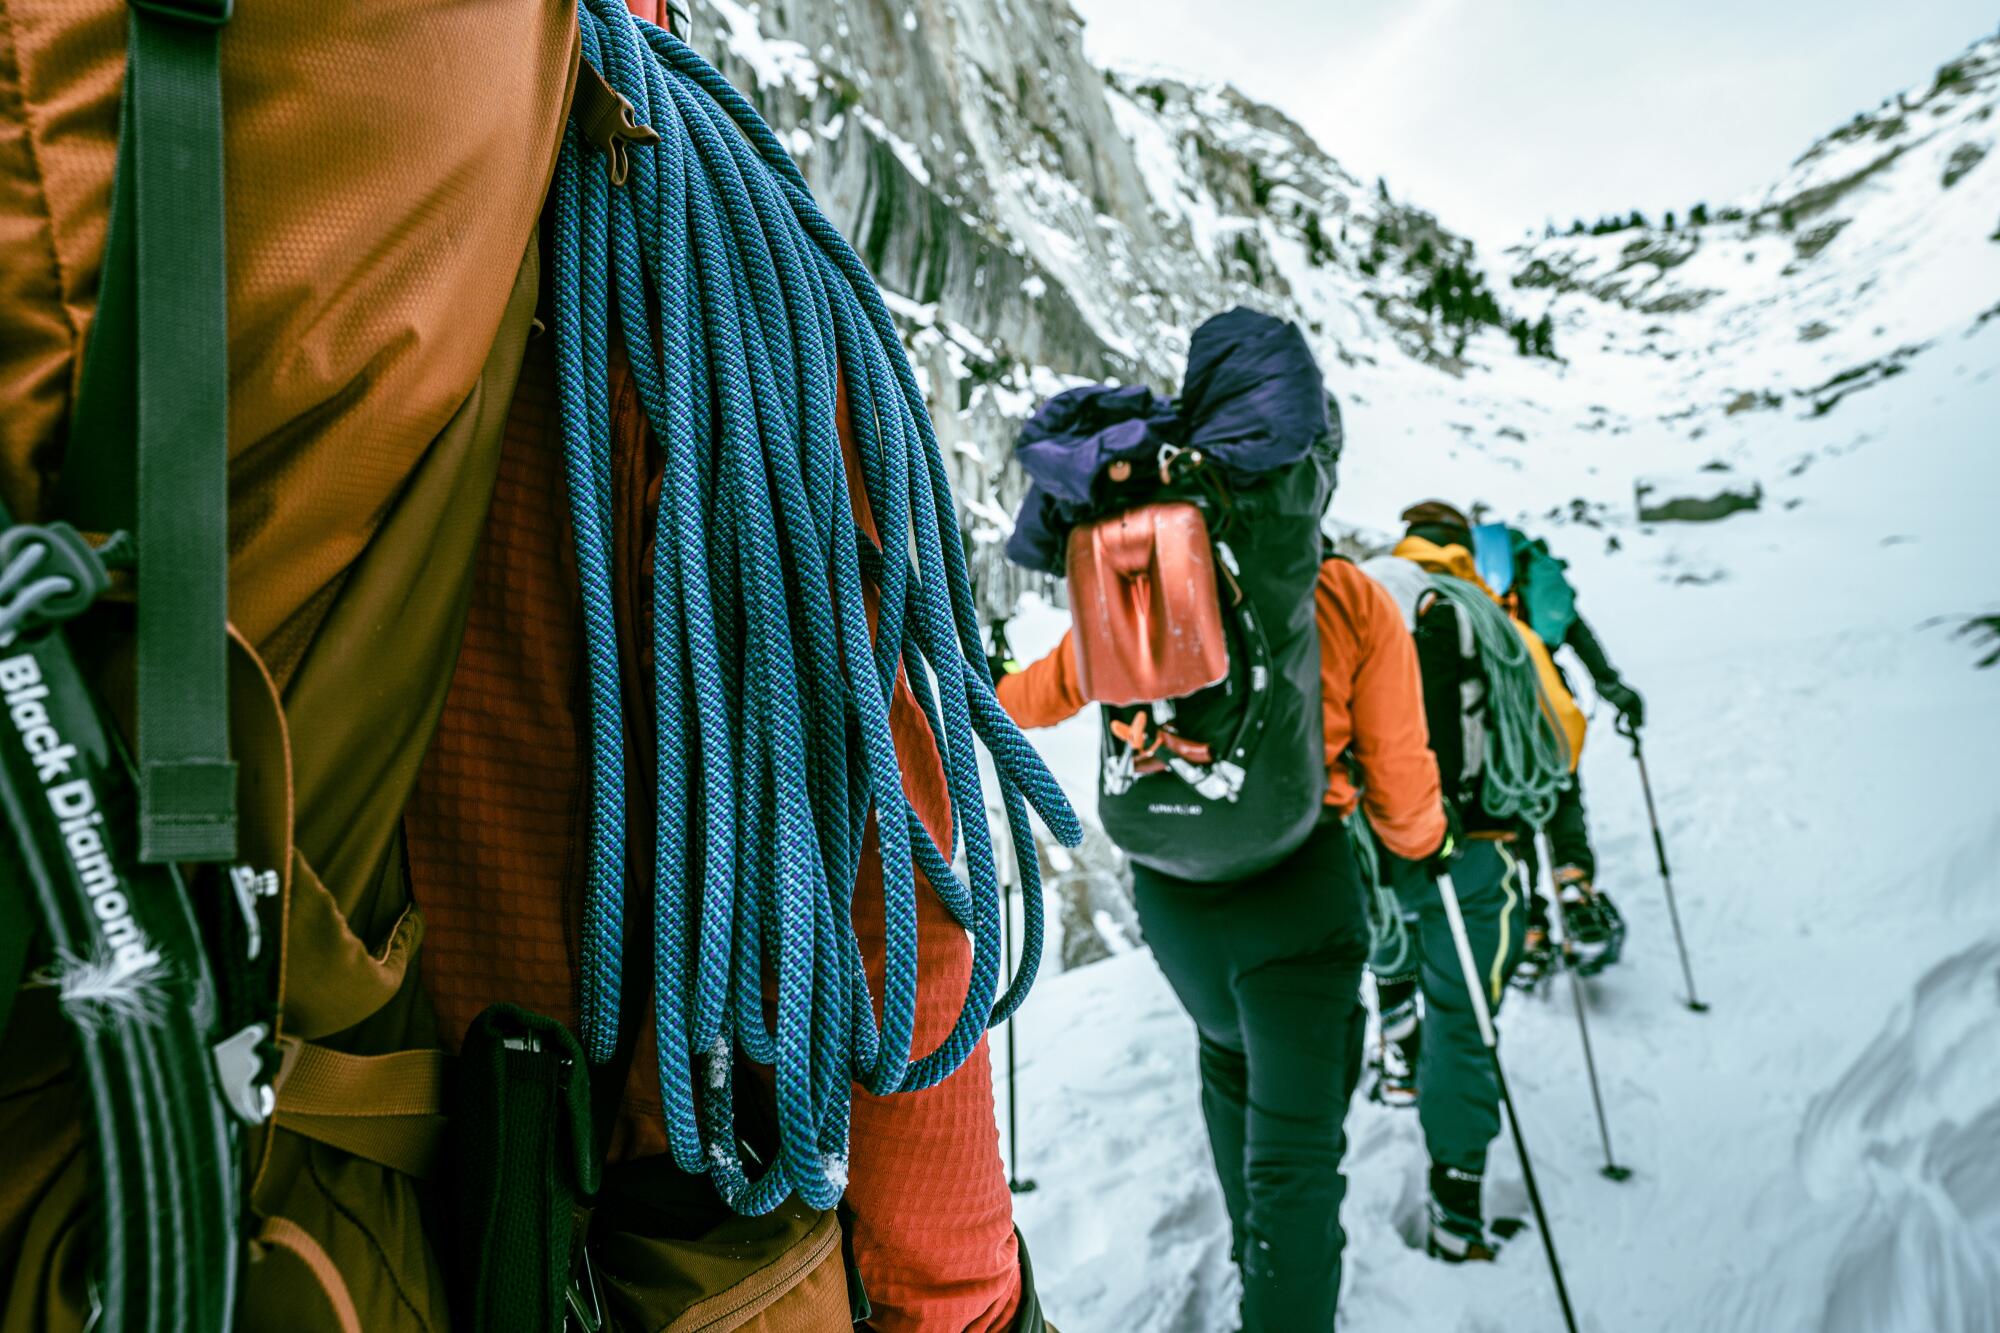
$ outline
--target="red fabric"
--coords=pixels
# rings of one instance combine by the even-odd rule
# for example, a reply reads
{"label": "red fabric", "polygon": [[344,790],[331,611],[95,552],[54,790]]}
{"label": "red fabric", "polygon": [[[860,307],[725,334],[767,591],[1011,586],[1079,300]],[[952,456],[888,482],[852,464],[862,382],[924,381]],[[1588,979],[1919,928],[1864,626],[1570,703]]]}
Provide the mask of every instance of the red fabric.
{"label": "red fabric", "polygon": [[[580,635],[549,338],[531,343],[505,440],[463,648],[438,734],[406,821],[413,885],[428,920],[423,973],[449,1047],[488,1003],[509,999],[573,1024],[577,1021],[577,931],[586,829]],[[1021,1295],[1010,1201],[999,1154],[988,1050],[983,1041],[959,1073],[927,1092],[883,1098],[855,1092],[848,1198],[854,1214],[854,1253],[875,1310],[869,1327],[884,1333],[995,1333],[1010,1326]],[[659,498],[660,464],[622,366],[613,365],[617,601],[632,772],[651,772],[650,545]],[[919,891],[918,1055],[944,1039],[961,1007],[972,967],[969,941],[928,890]],[[938,846],[950,848],[951,818],[941,759],[906,679],[899,678],[890,719],[909,797]],[[619,1162],[666,1151],[650,1030],[638,1049],[609,1156]],[[856,893],[855,924],[867,965],[879,991],[885,950],[879,854],[872,829]],[[633,865],[650,865],[651,816],[636,795],[629,828]],[[875,537],[864,490],[856,479],[850,491],[858,524]],[[860,477],[843,396],[840,419],[850,478]],[[877,599],[871,586],[865,607],[873,625]]]}
{"label": "red fabric", "polygon": [[472,1019],[490,1004],[505,999],[574,1025],[577,1018],[576,930],[582,850],[587,844],[577,597],[566,559],[569,543],[551,338],[545,335],[530,342],[503,441],[495,489],[475,567],[472,601],[463,643],[440,723],[405,818],[406,848],[414,895],[427,919],[421,969],[446,1048],[455,1050]]}
{"label": "red fabric", "polygon": [[[847,1197],[854,1216],[854,1254],[874,1311],[867,1327],[880,1333],[996,1333],[1011,1326],[1021,1295],[1011,1204],[999,1151],[988,1043],[982,1040],[963,1067],[933,1089],[883,1098],[855,1089]],[[919,986],[914,1054],[926,1054],[948,1034],[963,1004],[972,968],[968,937],[926,888],[918,892]],[[900,672],[890,719],[907,796],[941,850],[951,847],[951,813],[941,758],[906,678]],[[879,849],[871,826],[855,897],[854,923],[867,969],[879,995],[886,950]],[[855,518],[871,540],[878,539],[861,477],[843,384],[839,404],[839,423]],[[875,625],[878,595],[872,585],[864,589],[871,628]]]}

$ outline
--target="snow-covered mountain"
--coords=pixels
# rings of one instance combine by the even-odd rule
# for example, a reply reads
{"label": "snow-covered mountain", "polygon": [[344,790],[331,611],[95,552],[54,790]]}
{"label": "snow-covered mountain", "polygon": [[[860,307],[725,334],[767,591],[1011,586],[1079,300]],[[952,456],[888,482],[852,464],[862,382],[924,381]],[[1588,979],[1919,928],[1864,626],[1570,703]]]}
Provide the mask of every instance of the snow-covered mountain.
{"label": "snow-covered mountain", "polygon": [[[1092,68],[1063,0],[700,1],[696,37],[789,139],[820,196],[889,289],[932,398],[994,601],[1027,594],[1013,640],[1025,654],[1051,644],[1064,617],[993,557],[1020,489],[1004,458],[1015,426],[1042,396],[1081,378],[1174,380],[1190,328],[1242,301],[1296,318],[1313,335],[1349,428],[1332,522],[1381,534],[1408,502],[1436,494],[1531,526],[1570,561],[1585,611],[1650,706],[1647,748],[1708,1016],[1687,1014],[1631,756],[1600,716],[1583,767],[1605,884],[1632,922],[1628,960],[1590,986],[1597,1055],[1624,1185],[1597,1176],[1601,1156],[1568,998],[1511,1000],[1501,1018],[1510,1073],[1585,1329],[1997,1333],[2000,1322],[2000,812],[1991,771],[1999,733],[2000,606],[1993,536],[2000,464],[2000,38],[1988,39],[1811,146],[1764,191],[1664,225],[1546,239],[1493,256],[1326,152],[1289,119],[1236,90]],[[1051,1316],[1069,1333],[1192,1333],[1231,1326],[1234,1278],[1196,1101],[1192,1034],[1097,864],[1060,863],[1078,969],[1045,978],[1021,1017],[1022,1172],[1043,1183],[1018,1204]],[[1537,1244],[1517,1242],[1490,1271],[1441,1270],[1417,1250],[1424,1156],[1414,1117],[1357,1101],[1351,1114],[1343,1328],[1465,1333],[1559,1328]],[[1634,491],[1647,481],[1755,494],[1759,507],[1712,524],[1640,522]],[[1093,802],[1095,724],[1086,717],[1038,738],[1084,810]],[[1440,288],[1456,309],[1552,325],[1555,356],[1531,356],[1493,323],[1447,326]],[[1489,1207],[1524,1209],[1520,1170],[1503,1139],[1489,1168]]]}

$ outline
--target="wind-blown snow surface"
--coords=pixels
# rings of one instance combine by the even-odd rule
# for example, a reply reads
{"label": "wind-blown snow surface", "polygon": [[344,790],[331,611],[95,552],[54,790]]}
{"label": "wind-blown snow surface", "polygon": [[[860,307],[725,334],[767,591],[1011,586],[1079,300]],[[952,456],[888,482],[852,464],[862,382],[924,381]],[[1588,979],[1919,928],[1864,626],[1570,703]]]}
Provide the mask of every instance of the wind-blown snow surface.
{"label": "wind-blown snow surface", "polygon": [[[1586,1329],[1954,1333],[2000,1327],[2000,814],[1991,767],[2000,749],[2000,678],[1936,620],[1991,606],[2000,385],[1940,362],[1881,394],[1878,442],[1788,482],[1778,508],[1690,531],[1614,529],[1625,549],[1610,555],[1586,529],[1558,534],[1594,623],[1651,706],[1647,746],[1707,1016],[1687,1012],[1633,762],[1600,712],[1583,767],[1602,871],[1632,926],[1626,962],[1587,986],[1615,1150],[1636,1176],[1617,1185],[1596,1174],[1602,1162],[1568,996],[1511,997],[1501,1017],[1510,1075]],[[1020,1019],[1021,1165],[1042,1187],[1018,1202],[1049,1310],[1065,1330],[1200,1330],[1232,1328],[1226,1229],[1197,1109],[1193,1032],[1148,956],[1141,952],[1043,981]],[[1416,1251],[1425,1159],[1415,1116],[1356,1101],[1348,1119],[1346,1328],[1522,1331],[1560,1326],[1538,1242],[1520,1237],[1492,1270],[1445,1270]],[[1526,1213],[1518,1165],[1503,1138],[1491,1166],[1490,1209]],[[1075,723],[1054,748],[1072,791],[1088,793],[1092,734]],[[1398,496],[1455,488],[1405,465]],[[2000,331],[1980,355],[2000,359]]]}
{"label": "wind-blown snow surface", "polygon": [[[1568,367],[1500,360],[1456,380],[1401,357],[1338,372],[1351,432],[1334,519],[1386,531],[1403,503],[1435,493],[1527,518],[1571,561],[1583,608],[1650,707],[1647,746],[1698,982],[1710,1014],[1688,1012],[1632,758],[1600,711],[1583,764],[1601,875],[1632,925],[1625,962],[1586,986],[1614,1148],[1631,1181],[1607,1181],[1568,995],[1510,996],[1501,1018],[1508,1069],[1584,1328],[1732,1333],[1987,1333],[2000,1327],[2000,795],[2000,676],[1956,627],[1998,609],[1994,510],[2000,495],[2000,318],[1980,317],[2000,296],[2000,163],[1983,161],[1943,187],[1944,166],[1993,134],[1988,101],[1904,99],[1893,159],[1815,221],[1848,220],[1822,252],[1791,273],[1740,256],[1794,237],[1744,224],[1699,242],[1735,254],[1728,284],[1690,309],[1645,313],[1579,287],[1556,300]],[[1041,1187],[1017,1202],[1049,1312],[1067,1332],[1231,1329],[1236,1290],[1198,1107],[1193,1032],[1147,954],[1139,952],[1043,981],[1020,1017],[1021,1163]],[[1488,1269],[1445,1269],[1418,1250],[1426,1161],[1415,1115],[1357,1101],[1350,1111],[1344,1328],[1489,1333],[1561,1328],[1538,1238],[1524,1234]],[[1640,527],[1630,518],[1633,475],[1721,463],[1764,484],[1764,508],[1714,524]],[[1082,719],[1048,736],[1053,761],[1088,810],[1095,727]],[[1490,1164],[1489,1211],[1526,1215],[1520,1167],[1504,1134]],[[1830,149],[1804,159],[1771,204],[1853,171]],[[1051,644],[1062,616],[1045,610],[1015,625],[1023,654]],[[1525,261],[1632,243],[1630,236],[1539,246]],[[1824,406],[1831,381],[1868,386]],[[1974,51],[1990,80],[2000,45]]]}

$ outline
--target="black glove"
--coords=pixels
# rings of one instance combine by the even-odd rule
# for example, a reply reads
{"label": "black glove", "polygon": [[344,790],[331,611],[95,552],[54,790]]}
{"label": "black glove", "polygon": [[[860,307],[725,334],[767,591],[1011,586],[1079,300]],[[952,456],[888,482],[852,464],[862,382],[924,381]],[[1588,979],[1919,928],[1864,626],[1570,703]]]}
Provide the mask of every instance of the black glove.
{"label": "black glove", "polygon": [[1599,695],[1614,707],[1629,727],[1636,729],[1644,726],[1645,710],[1643,698],[1636,690],[1618,679],[1599,685]]}
{"label": "black glove", "polygon": [[1003,656],[998,653],[989,653],[987,663],[992,681],[996,686],[1005,676],[1019,672],[1022,668],[1020,663],[1010,656]]}
{"label": "black glove", "polygon": [[1457,852],[1463,831],[1460,817],[1451,801],[1447,800],[1442,802],[1446,823],[1446,830],[1438,847],[1424,862],[1425,872],[1432,880],[1448,873]]}

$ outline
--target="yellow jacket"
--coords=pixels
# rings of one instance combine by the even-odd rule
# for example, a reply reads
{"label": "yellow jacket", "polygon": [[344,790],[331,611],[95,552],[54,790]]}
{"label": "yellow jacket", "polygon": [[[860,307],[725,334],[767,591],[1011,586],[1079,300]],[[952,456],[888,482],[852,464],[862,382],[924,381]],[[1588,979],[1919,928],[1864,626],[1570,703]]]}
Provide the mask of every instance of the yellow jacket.
{"label": "yellow jacket", "polygon": [[[1588,721],[1564,684],[1543,641],[1522,621],[1512,618],[1512,624],[1526,645],[1542,686],[1541,697],[1552,724],[1566,741],[1571,772],[1577,770]],[[1492,597],[1493,592],[1478,574],[1474,556],[1465,547],[1455,544],[1441,546],[1421,537],[1408,535],[1394,548],[1393,555],[1412,561],[1432,573],[1448,575],[1476,585]]]}

